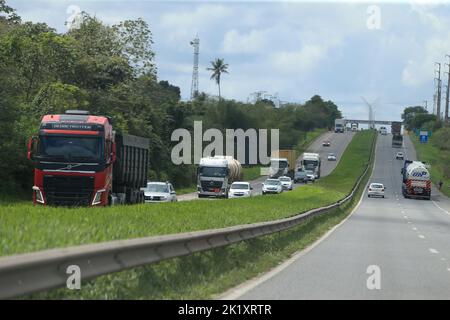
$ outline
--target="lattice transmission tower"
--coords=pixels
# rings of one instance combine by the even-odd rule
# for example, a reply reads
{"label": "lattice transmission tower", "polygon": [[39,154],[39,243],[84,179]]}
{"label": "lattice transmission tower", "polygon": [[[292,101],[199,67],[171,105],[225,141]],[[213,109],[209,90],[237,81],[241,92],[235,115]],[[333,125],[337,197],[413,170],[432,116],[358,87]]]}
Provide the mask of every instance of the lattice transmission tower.
{"label": "lattice transmission tower", "polygon": [[195,39],[190,42],[190,43],[194,48],[194,56],[193,71],[191,89],[191,99],[195,99],[198,95],[199,91],[199,72],[198,74],[199,66],[199,51],[200,41],[198,35],[197,35]]}

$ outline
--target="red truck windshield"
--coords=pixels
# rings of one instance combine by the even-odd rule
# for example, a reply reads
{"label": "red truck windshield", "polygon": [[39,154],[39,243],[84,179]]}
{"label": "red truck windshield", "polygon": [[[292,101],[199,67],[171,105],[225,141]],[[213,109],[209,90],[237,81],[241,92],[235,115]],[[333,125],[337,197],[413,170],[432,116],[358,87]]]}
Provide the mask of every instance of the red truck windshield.
{"label": "red truck windshield", "polygon": [[102,143],[102,138],[98,137],[88,137],[66,136],[40,136],[39,147],[37,157],[46,159],[47,160],[76,162],[74,161],[89,162],[97,162],[101,160],[103,152]]}

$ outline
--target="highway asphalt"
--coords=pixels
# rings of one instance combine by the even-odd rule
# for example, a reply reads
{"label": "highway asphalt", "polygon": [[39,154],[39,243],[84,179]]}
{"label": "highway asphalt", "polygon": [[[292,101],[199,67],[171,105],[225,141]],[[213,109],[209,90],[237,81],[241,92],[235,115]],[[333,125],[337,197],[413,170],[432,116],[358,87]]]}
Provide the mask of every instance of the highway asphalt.
{"label": "highway asphalt", "polygon": [[[401,193],[401,169],[403,161],[395,159],[395,153],[401,149],[391,147],[391,135],[378,137],[374,170],[370,182],[380,182],[386,185],[386,198],[368,198],[366,192],[352,215],[327,236],[307,250],[297,255],[276,269],[261,277],[250,281],[234,289],[223,299],[450,299],[450,201],[434,189],[431,200],[404,199]],[[410,140],[406,136],[403,150],[409,159],[416,160],[416,154]]]}
{"label": "highway asphalt", "polygon": [[[321,155],[322,163],[321,173],[322,177],[331,173],[337,165],[342,154],[345,150],[354,135],[350,132],[342,133],[326,132],[313,142],[308,149],[308,152],[318,153]],[[250,182],[253,188],[253,195],[258,196],[262,194],[262,184],[267,178],[267,176],[263,176]],[[189,201],[198,199],[197,192],[177,196],[178,201]],[[335,153],[338,161],[327,161],[327,157],[328,153]],[[322,146],[322,142],[326,140],[330,141],[331,145],[327,147]],[[295,184],[294,189],[304,185],[302,184]],[[213,198],[201,198],[204,200],[215,199]]]}

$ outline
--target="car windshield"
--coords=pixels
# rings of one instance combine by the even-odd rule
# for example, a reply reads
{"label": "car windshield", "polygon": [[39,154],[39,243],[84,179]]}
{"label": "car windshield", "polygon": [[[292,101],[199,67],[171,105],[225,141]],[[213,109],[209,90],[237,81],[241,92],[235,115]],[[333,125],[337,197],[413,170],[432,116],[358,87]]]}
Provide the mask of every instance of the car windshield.
{"label": "car windshield", "polygon": [[291,179],[287,177],[288,178],[279,178],[280,181],[285,182],[290,182],[291,180]]}
{"label": "car windshield", "polygon": [[271,167],[277,167],[277,166],[281,169],[283,169],[287,167],[288,163],[286,161],[282,161],[272,160],[271,163]]}
{"label": "car windshield", "polygon": [[243,190],[247,190],[249,189],[249,185],[248,184],[238,183],[233,183],[231,187],[231,189]]}
{"label": "car windshield", "polygon": [[37,156],[51,160],[78,161],[82,162],[91,161],[97,162],[101,160],[103,152],[102,143],[102,139],[98,137],[61,136],[41,136],[39,142],[38,152]]}
{"label": "car windshield", "polygon": [[213,177],[225,177],[227,174],[227,168],[225,167],[200,167],[199,174],[200,172],[200,176]]}
{"label": "car windshield", "polygon": [[149,192],[166,193],[170,192],[169,191],[168,186],[164,184],[148,183],[147,186],[146,191]]}
{"label": "car windshield", "polygon": [[266,180],[265,184],[270,185],[277,185],[279,184],[279,180]]}
{"label": "car windshield", "polygon": [[334,157],[336,155],[331,153],[329,155],[330,157]]}
{"label": "car windshield", "polygon": [[311,176],[314,172],[311,170],[306,170],[306,172],[305,170],[306,174],[311,174]]}
{"label": "car windshield", "polygon": [[382,189],[383,187],[383,185],[381,184],[371,184],[371,188],[378,189]]}
{"label": "car windshield", "polygon": [[318,165],[318,161],[316,160],[304,160],[304,165],[307,167],[316,167]]}

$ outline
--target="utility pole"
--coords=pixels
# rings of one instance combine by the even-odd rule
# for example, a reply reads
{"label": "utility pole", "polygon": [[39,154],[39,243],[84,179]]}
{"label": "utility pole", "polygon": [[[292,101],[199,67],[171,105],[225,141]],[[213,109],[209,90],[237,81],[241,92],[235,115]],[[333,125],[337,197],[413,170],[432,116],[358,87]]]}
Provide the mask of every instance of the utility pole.
{"label": "utility pole", "polygon": [[198,35],[197,35],[195,39],[189,43],[194,47],[194,56],[193,71],[191,89],[191,100],[196,98],[198,96],[199,90],[199,76],[198,72],[199,64],[199,49],[200,41]]}
{"label": "utility pole", "polygon": [[423,101],[425,106],[425,110],[429,111],[427,109],[427,100],[425,100]]}
{"label": "utility pole", "polygon": [[[449,104],[450,84],[450,63],[446,63],[447,67],[448,65],[449,70],[447,73],[448,78],[447,81],[446,95],[445,108],[445,115],[444,120],[446,124],[448,121]],[[450,58],[450,55],[446,55],[447,58]]]}
{"label": "utility pole", "polygon": [[439,63],[435,62],[435,63],[438,67],[438,70],[435,70],[438,72],[438,76],[437,80],[438,82],[437,95],[437,122],[440,123],[441,117],[441,63]]}

